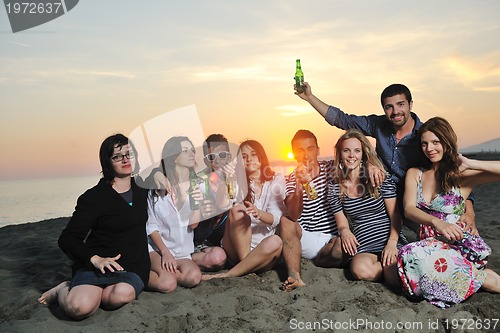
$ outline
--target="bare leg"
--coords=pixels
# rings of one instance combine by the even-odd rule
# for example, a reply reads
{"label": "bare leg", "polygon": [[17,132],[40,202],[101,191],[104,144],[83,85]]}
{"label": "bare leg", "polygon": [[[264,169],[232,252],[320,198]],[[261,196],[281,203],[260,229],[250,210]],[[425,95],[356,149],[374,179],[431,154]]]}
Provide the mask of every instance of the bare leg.
{"label": "bare leg", "polygon": [[263,240],[241,261],[227,272],[211,275],[203,275],[202,280],[209,280],[214,278],[235,277],[242,276],[254,272],[271,269],[279,257],[282,249],[282,242],[279,236],[275,235],[271,235]]}
{"label": "bare leg", "polygon": [[497,273],[490,269],[485,269],[485,270],[487,274],[486,279],[483,284],[481,288],[491,293],[500,293],[500,277]]}
{"label": "bare leg", "polygon": [[184,287],[191,288],[196,286],[200,283],[202,276],[201,270],[197,264],[193,260],[187,259],[181,259],[177,260],[177,264],[178,262],[177,283]]}
{"label": "bare leg", "polygon": [[319,267],[330,268],[341,268],[347,264],[348,260],[348,255],[342,251],[340,237],[333,237],[318,253],[317,257],[313,261],[315,265]]}
{"label": "bare leg", "polygon": [[221,247],[216,246],[212,247],[205,248],[202,252],[194,253],[192,255],[192,260],[199,266],[202,271],[214,271],[219,270],[223,268],[227,257],[225,251]]}
{"label": "bare leg", "polygon": [[159,292],[163,293],[167,293],[171,292],[175,290],[177,286],[177,278],[176,274],[167,271],[161,268],[161,256],[155,251],[149,252],[151,263],[151,267],[149,280],[147,288],[150,290]]}
{"label": "bare leg", "polygon": [[135,291],[132,285],[124,282],[119,283],[115,284],[105,287],[102,292],[101,306],[108,310],[114,310],[119,308],[126,304],[131,302],[136,298]]}
{"label": "bare leg", "polygon": [[283,283],[281,289],[286,291],[290,291],[305,285],[300,276],[300,261],[302,249],[300,241],[302,234],[302,230],[299,224],[290,220],[286,217],[282,217],[278,229],[278,233],[283,242],[283,249],[282,254],[288,273],[288,278]]}
{"label": "bare leg", "polygon": [[223,241],[224,249],[232,261],[237,262],[242,260],[250,253],[250,249],[252,238],[251,219],[246,213],[245,206],[241,204],[237,204],[231,209],[228,220],[226,223],[224,237]]}
{"label": "bare leg", "polygon": [[353,275],[356,280],[371,281],[378,281],[382,276],[382,266],[376,255],[371,253],[361,253],[354,256],[351,262],[350,268]]}
{"label": "bare leg", "polygon": [[69,288],[61,288],[58,293],[58,301],[59,305],[65,312],[70,317],[77,320],[81,320],[91,316],[98,310],[101,302],[103,289],[101,287],[90,285],[79,285],[69,290]]}
{"label": "bare leg", "polygon": [[61,289],[67,289],[65,293],[67,293],[69,289],[69,281],[65,281],[63,282],[62,282],[58,285],[43,293],[38,299],[39,304],[48,305],[58,300],[58,295]]}

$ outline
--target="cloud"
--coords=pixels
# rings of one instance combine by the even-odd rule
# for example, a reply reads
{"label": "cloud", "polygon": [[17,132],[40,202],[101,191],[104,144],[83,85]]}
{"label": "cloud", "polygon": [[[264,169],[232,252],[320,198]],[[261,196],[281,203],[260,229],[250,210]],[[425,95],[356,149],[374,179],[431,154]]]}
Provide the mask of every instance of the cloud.
{"label": "cloud", "polygon": [[315,111],[309,106],[285,105],[282,105],[284,106],[279,106],[275,108],[278,110],[283,111],[285,112],[281,112],[281,116],[286,117],[292,117],[301,116],[313,113]]}
{"label": "cloud", "polygon": [[[493,63],[493,61],[488,59],[490,56],[484,57],[487,59],[480,59],[470,60],[462,57],[456,56],[451,56],[445,59],[445,65],[448,70],[462,79],[468,81],[478,81],[493,77],[500,77],[500,64],[496,63]],[[498,53],[495,57],[498,59]]]}
{"label": "cloud", "polygon": [[488,54],[483,54],[481,59],[470,57],[463,57],[455,55],[447,57],[443,62],[445,69],[450,75],[454,76],[469,88],[475,91],[500,91],[500,64],[497,60],[500,56],[499,52],[495,52]]}

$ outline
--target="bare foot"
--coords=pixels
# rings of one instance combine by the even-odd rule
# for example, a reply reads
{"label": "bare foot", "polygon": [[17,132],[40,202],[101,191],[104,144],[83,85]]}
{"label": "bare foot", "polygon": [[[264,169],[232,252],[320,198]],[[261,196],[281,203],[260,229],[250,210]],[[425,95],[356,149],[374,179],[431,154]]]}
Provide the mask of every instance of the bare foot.
{"label": "bare foot", "polygon": [[305,283],[299,278],[288,277],[283,283],[280,289],[284,291],[291,291],[299,287],[304,286],[305,286]]}
{"label": "bare foot", "polygon": [[223,278],[230,277],[225,273],[219,273],[217,274],[213,274],[207,275],[209,274],[204,274],[202,275],[202,279],[203,281],[207,281],[212,279]]}
{"label": "bare foot", "polygon": [[47,305],[57,300],[57,297],[60,290],[66,287],[69,287],[69,281],[65,281],[63,282],[42,294],[38,299],[39,304]]}

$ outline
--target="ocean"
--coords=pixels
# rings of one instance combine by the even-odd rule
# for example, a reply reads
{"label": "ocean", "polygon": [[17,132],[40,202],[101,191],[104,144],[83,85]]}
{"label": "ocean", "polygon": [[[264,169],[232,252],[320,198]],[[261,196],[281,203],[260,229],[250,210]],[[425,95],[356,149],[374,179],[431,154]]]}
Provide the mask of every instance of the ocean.
{"label": "ocean", "polygon": [[[100,180],[100,175],[93,176],[44,179],[18,180],[0,180],[0,228],[9,225],[26,223],[31,222],[37,222],[48,219],[71,216],[75,208],[78,197],[88,189],[94,186]],[[288,175],[293,170],[294,166],[284,165],[274,165],[273,170],[284,175]]]}
{"label": "ocean", "polygon": [[64,178],[21,180],[4,180],[0,181],[0,227],[14,224],[18,224],[30,222],[37,222],[48,219],[54,218],[71,216],[76,205],[77,198],[87,190],[96,184],[100,178],[100,175],[92,176]]}

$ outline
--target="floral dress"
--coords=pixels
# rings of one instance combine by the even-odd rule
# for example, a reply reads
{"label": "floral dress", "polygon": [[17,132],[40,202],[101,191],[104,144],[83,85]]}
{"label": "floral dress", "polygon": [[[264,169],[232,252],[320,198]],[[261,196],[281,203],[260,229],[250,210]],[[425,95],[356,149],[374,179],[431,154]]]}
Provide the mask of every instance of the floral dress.
{"label": "floral dress", "polygon": [[[487,257],[491,253],[491,249],[481,237],[464,232],[464,238],[451,244],[443,241],[441,235],[432,227],[425,225],[421,225],[420,232],[420,241],[408,244],[400,249],[398,257],[398,272],[403,285],[403,289],[410,297],[422,298],[439,307],[445,308],[463,301],[476,292],[484,282],[486,278],[485,268],[487,263]],[[437,194],[428,204],[423,198],[421,180],[422,170],[421,168],[417,189],[417,208],[448,223],[455,223],[463,229],[464,225],[457,220],[465,211],[465,201],[462,196],[459,188],[455,188],[446,193]]]}

